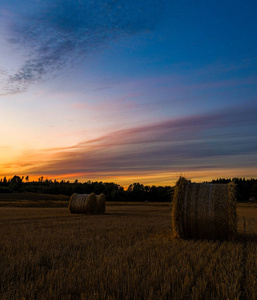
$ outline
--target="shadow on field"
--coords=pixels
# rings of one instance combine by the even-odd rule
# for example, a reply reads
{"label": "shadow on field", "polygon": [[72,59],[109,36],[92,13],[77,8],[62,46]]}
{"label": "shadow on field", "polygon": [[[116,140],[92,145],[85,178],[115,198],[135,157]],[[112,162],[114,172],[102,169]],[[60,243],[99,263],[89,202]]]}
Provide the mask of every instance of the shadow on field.
{"label": "shadow on field", "polygon": [[239,233],[237,236],[236,241],[244,244],[247,243],[256,243],[257,245],[257,234],[255,233]]}
{"label": "shadow on field", "polygon": [[113,212],[108,212],[110,213],[106,213],[99,216],[126,216],[129,214],[125,213]]}

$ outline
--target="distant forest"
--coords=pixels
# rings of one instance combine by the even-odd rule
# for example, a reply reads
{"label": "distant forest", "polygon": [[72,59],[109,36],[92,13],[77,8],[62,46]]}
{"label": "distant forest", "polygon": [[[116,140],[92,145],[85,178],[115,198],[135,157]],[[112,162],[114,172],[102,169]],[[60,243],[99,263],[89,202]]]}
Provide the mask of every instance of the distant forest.
{"label": "distant forest", "polygon": [[[29,181],[29,176],[22,177],[16,175],[12,178],[7,180],[6,177],[0,179],[0,193],[7,193],[28,192],[58,195],[60,194],[70,196],[74,193],[88,194],[92,192],[99,194],[103,193],[106,195],[107,201],[119,201],[140,202],[144,201],[153,202],[168,202],[172,201],[174,191],[174,187],[170,186],[148,186],[138,183],[134,183],[129,186],[127,190],[126,190],[121,186],[115,183],[109,182],[97,182],[87,181],[82,183],[77,180],[73,182],[63,180],[61,181],[44,179],[43,175],[36,181]],[[219,178],[221,179],[212,180],[211,183],[228,183],[232,181],[237,184],[237,202],[247,202],[252,198],[257,199],[257,179],[235,178],[231,179]]]}

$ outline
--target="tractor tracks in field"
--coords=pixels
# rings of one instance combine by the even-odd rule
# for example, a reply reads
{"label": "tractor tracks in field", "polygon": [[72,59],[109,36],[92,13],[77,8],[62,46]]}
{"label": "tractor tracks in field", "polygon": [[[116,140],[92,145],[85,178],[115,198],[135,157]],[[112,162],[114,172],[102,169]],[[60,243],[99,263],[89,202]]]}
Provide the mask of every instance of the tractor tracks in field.
{"label": "tractor tracks in field", "polygon": [[242,273],[243,273],[241,281],[240,292],[241,290],[240,300],[247,300],[246,293],[246,289],[245,291],[246,285],[246,262],[247,258],[246,255],[247,257],[246,244],[247,246],[246,241],[243,245],[242,256],[243,254],[242,261],[242,266],[243,270]]}
{"label": "tractor tracks in field", "polygon": [[[246,272],[247,254],[247,239],[245,236],[242,240],[242,246],[243,244],[242,253],[242,258],[241,262],[242,272],[242,276],[240,288],[240,292],[241,292],[240,296],[240,300],[247,300],[246,291]],[[245,223],[244,224],[244,235],[245,233]],[[245,222],[245,220],[243,221]]]}
{"label": "tractor tracks in field", "polygon": [[[205,277],[205,271],[209,269],[210,267],[209,261],[210,263],[211,259],[213,264],[214,263],[215,265],[215,261],[213,260],[213,256],[217,262],[218,256],[215,257],[215,253],[217,253],[221,247],[222,243],[221,241],[212,241],[214,242],[209,241],[206,245],[206,249],[212,245],[214,244],[214,248],[206,253],[203,248],[202,251],[202,255],[205,255],[205,259],[201,262],[202,263],[197,265],[198,268],[197,275],[193,277],[192,281],[188,287],[188,289],[187,287],[188,292],[185,292],[182,298],[185,299],[191,299],[193,290],[197,286],[198,282],[199,281]],[[191,271],[194,275],[195,270]],[[192,264],[192,269],[194,266],[194,264]]]}

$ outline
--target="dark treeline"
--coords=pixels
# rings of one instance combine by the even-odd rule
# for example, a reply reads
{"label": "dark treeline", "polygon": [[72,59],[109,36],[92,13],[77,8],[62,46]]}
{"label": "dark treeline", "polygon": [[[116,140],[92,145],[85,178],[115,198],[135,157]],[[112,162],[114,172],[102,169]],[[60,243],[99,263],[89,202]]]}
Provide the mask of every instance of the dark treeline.
{"label": "dark treeline", "polygon": [[252,179],[238,178],[229,179],[223,178],[219,178],[221,179],[212,180],[212,183],[224,183],[235,182],[235,183],[237,186],[237,201],[240,202],[247,202],[251,200],[257,199],[257,179],[251,178]]}
{"label": "dark treeline", "polygon": [[[74,193],[88,194],[92,192],[96,194],[104,193],[106,195],[107,201],[123,201],[136,202],[140,201],[159,202],[168,202],[172,201],[174,191],[174,187],[168,186],[164,187],[160,186],[148,186],[138,183],[134,183],[129,186],[127,190],[126,190],[120,185],[110,182],[97,182],[89,181],[82,183],[77,180],[73,182],[63,180],[61,181],[44,179],[44,177],[38,178],[38,181],[29,181],[29,176],[25,177],[15,176],[7,181],[6,177],[0,180],[0,193],[25,192],[31,192],[35,193],[59,195],[60,194],[70,196]],[[257,179],[234,178],[232,179],[219,178],[221,179],[212,180],[211,183],[228,183],[232,181],[237,184],[237,198],[238,202],[248,202],[251,197],[257,199]]]}
{"label": "dark treeline", "polygon": [[95,182],[89,181],[82,183],[77,180],[73,182],[63,180],[61,181],[44,179],[44,177],[40,177],[37,181],[29,181],[29,176],[25,177],[15,176],[7,181],[6,177],[0,180],[0,193],[23,192],[28,192],[48,194],[59,195],[59,194],[71,196],[73,193],[86,194],[93,192],[97,194],[105,193],[107,201],[123,201],[136,202],[140,201],[159,202],[170,202],[173,194],[173,188],[168,186],[167,187],[157,186],[145,186],[139,183],[135,183],[130,185],[127,190],[118,184],[105,182]]}

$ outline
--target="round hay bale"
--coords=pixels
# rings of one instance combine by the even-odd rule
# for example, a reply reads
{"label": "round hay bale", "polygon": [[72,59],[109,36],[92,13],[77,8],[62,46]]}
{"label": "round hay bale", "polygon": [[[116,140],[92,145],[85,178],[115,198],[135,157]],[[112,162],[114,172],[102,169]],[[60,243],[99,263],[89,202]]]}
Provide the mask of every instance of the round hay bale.
{"label": "round hay bale", "polygon": [[105,213],[106,203],[106,198],[104,194],[102,192],[101,194],[96,196],[97,198],[97,213],[99,214],[103,214]]}
{"label": "round hay bale", "polygon": [[235,237],[237,229],[236,198],[236,186],[234,183],[224,184],[192,183],[184,178],[182,176],[176,184],[174,194],[172,216],[173,235],[175,238],[200,239],[218,239],[222,240],[231,239]]}
{"label": "round hay bale", "polygon": [[96,197],[94,193],[88,194],[76,194],[76,193],[72,195],[69,202],[69,212],[72,213],[78,213],[91,214],[95,214],[96,212],[97,206],[97,202]]}
{"label": "round hay bale", "polygon": [[78,194],[74,193],[71,197],[69,203],[69,212],[72,213],[81,213],[81,212],[83,208],[84,199],[85,195],[83,194]]}
{"label": "round hay bale", "polygon": [[93,193],[89,194],[91,195],[87,195],[88,197],[86,199],[84,209],[85,213],[90,214],[95,214],[97,211],[97,199],[95,194]]}

